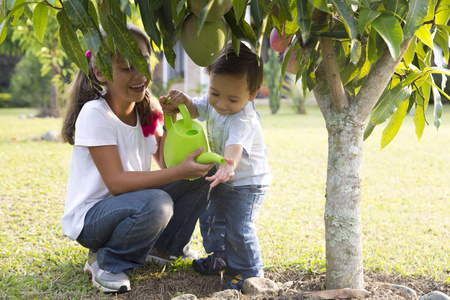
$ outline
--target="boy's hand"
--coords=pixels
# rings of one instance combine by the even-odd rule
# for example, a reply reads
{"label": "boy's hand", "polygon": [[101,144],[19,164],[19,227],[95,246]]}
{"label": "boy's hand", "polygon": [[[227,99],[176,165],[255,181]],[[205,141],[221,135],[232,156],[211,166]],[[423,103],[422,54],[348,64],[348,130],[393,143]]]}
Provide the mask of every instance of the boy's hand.
{"label": "boy's hand", "polygon": [[[165,113],[170,116],[171,115],[175,115],[179,112],[178,105],[182,103],[186,103],[185,104],[190,111],[191,115],[192,114],[191,109],[193,102],[191,98],[182,92],[177,90],[170,90],[168,94],[160,97],[159,101],[163,109],[164,113]],[[166,103],[168,102],[168,99],[170,103]]]}
{"label": "boy's hand", "polygon": [[234,174],[235,164],[233,159],[229,157],[225,157],[225,164],[221,165],[219,169],[213,176],[207,177],[205,179],[212,182],[209,187],[213,187],[221,183],[227,182],[227,181],[234,176]]}
{"label": "boy's hand", "polygon": [[[166,114],[170,116],[175,115],[179,113],[178,104],[184,103],[189,111],[192,119],[195,119],[199,117],[196,106],[193,100],[187,95],[180,91],[176,90],[170,90],[166,96],[162,96],[159,100],[163,110]],[[169,99],[170,103],[167,103]]]}

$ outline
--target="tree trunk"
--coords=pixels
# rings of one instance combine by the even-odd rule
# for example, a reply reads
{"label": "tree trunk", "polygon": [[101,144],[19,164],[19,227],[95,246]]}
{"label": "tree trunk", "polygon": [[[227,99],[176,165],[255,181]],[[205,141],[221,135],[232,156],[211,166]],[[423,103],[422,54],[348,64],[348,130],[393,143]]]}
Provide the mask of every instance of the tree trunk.
{"label": "tree trunk", "polygon": [[314,93],[325,120],[328,133],[328,158],[325,213],[326,255],[326,289],[352,288],[359,289],[364,288],[361,225],[361,178],[364,124],[356,121],[353,103],[349,102],[342,112],[337,112],[331,94],[322,93],[328,86],[325,69],[323,65],[316,70],[316,85],[314,89]]}
{"label": "tree trunk", "polygon": [[52,69],[52,78],[51,89],[50,110],[50,114],[54,117],[58,117],[60,116],[59,95],[59,87],[55,82],[55,76],[59,76],[60,79],[61,77],[61,69],[59,65],[57,64],[53,64]]}
{"label": "tree trunk", "polygon": [[351,288],[358,289],[364,288],[362,247],[361,210],[361,176],[363,133],[363,125],[353,123],[349,115],[341,114],[336,114],[334,118],[326,120],[328,133],[328,159],[325,214],[326,256],[326,270],[327,276],[326,285],[327,289]]}

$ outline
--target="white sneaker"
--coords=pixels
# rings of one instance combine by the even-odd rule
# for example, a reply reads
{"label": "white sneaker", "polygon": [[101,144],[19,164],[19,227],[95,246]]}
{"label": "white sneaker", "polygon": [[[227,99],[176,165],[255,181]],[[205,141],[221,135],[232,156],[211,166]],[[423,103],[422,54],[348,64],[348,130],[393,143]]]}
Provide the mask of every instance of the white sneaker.
{"label": "white sneaker", "polygon": [[124,272],[116,273],[109,272],[99,268],[97,260],[91,261],[96,254],[89,252],[89,258],[85,265],[84,270],[86,272],[91,272],[91,280],[94,286],[95,286],[105,293],[120,293],[127,292],[131,290],[130,286],[130,282],[128,277]]}

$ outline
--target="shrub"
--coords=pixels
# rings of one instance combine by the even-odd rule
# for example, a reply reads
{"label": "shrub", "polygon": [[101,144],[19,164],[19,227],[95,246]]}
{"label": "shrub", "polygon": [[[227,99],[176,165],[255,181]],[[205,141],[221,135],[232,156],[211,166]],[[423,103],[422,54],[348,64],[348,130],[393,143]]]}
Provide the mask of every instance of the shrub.
{"label": "shrub", "polygon": [[10,107],[9,106],[10,101],[11,97],[11,94],[7,93],[0,93],[0,108]]}

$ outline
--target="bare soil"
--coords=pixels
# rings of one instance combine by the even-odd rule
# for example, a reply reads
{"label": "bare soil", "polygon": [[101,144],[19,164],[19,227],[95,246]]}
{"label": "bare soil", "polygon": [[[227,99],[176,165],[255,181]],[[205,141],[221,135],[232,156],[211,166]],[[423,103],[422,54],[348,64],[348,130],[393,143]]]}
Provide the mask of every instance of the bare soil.
{"label": "bare soil", "polygon": [[[153,265],[147,265],[134,271],[131,275],[132,292],[106,297],[111,299],[145,299],[154,300],[158,299],[166,300],[182,294],[191,294],[196,295],[198,299],[207,300],[214,293],[221,290],[221,280],[219,276],[206,276],[198,274],[191,268],[176,270],[166,270]],[[365,289],[373,294],[365,299],[415,299],[404,292],[400,292],[388,284],[402,285],[410,288],[416,292],[418,297],[425,295],[433,291],[439,291],[450,296],[450,285],[433,281],[427,278],[414,278],[383,274],[372,272],[365,272]],[[277,282],[285,283],[291,281],[294,283],[290,288],[299,292],[316,291],[325,289],[325,274],[319,275],[303,274],[297,271],[296,270],[270,270],[265,272],[265,277]],[[273,297],[257,298],[260,299],[304,299],[298,296]],[[241,294],[239,299],[250,300],[256,297]],[[105,299],[105,294],[98,293],[92,299]],[[86,276],[86,283],[89,284],[89,280]],[[230,279],[226,275],[224,281]]]}

